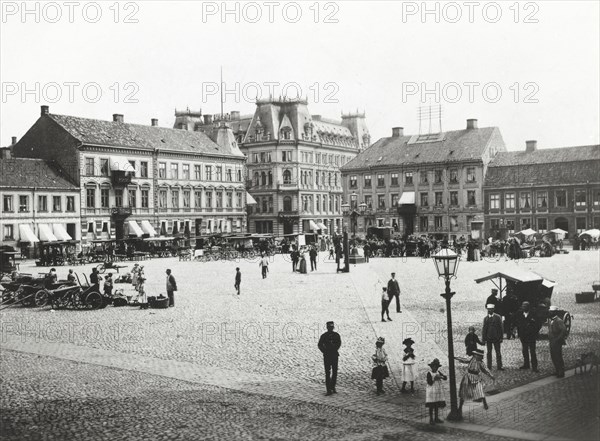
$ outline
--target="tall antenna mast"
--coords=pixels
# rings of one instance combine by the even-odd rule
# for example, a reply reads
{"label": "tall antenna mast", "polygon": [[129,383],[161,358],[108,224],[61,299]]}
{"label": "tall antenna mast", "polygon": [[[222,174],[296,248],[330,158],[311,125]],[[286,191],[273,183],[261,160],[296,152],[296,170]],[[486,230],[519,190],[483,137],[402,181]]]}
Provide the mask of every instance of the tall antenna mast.
{"label": "tall antenna mast", "polygon": [[[424,106],[419,106],[418,110],[419,130],[419,136],[436,135],[442,133],[442,108],[440,104],[435,109],[431,104],[426,107]],[[424,133],[423,122],[428,121],[428,129],[427,133]],[[435,120],[438,119],[438,126],[437,130],[434,130]]]}
{"label": "tall antenna mast", "polygon": [[223,70],[221,65],[220,70],[220,79],[221,105],[221,110],[220,119],[223,120],[223,107],[224,103],[223,96]]}

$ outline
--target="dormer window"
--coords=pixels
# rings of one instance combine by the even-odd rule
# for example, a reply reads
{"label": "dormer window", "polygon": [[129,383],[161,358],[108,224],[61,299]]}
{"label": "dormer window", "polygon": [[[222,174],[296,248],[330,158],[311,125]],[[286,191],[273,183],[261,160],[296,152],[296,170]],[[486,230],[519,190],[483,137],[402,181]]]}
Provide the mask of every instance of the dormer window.
{"label": "dormer window", "polygon": [[282,139],[286,140],[290,140],[291,138],[291,128],[289,127],[283,127],[281,130],[281,135]]}

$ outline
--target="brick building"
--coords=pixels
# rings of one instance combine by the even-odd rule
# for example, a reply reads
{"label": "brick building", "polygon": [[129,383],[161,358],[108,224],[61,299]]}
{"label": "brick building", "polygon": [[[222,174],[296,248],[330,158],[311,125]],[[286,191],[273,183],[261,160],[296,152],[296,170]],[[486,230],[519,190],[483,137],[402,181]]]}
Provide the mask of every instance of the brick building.
{"label": "brick building", "polygon": [[504,238],[511,234],[527,228],[542,232],[558,228],[565,230],[571,238],[576,234],[592,228],[600,228],[600,145],[544,149],[537,149],[537,141],[527,141],[525,151],[499,153],[489,165],[484,187],[486,225],[491,238]]}

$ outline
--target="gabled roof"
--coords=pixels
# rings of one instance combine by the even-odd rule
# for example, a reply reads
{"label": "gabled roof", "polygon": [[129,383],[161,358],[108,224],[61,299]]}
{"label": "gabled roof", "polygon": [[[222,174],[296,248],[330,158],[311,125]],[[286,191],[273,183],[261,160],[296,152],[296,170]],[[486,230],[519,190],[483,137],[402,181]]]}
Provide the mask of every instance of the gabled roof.
{"label": "gabled roof", "polygon": [[0,159],[0,188],[28,188],[72,190],[77,191],[80,189],[69,181],[55,169],[53,165],[41,159],[17,158],[11,159]]}
{"label": "gabled roof", "polygon": [[149,126],[61,115],[49,114],[48,116],[83,144],[87,144],[145,149],[152,150],[156,149],[189,153],[240,156],[244,156],[239,150],[226,146],[219,146],[204,133],[200,132],[154,126]]}
{"label": "gabled roof", "polygon": [[486,128],[470,129],[444,132],[438,137],[439,141],[419,142],[417,136],[386,137],[379,140],[342,167],[343,172],[379,166],[404,166],[474,160],[481,160],[488,145],[494,143],[500,151],[506,150],[499,129],[495,127]]}
{"label": "gabled roof", "polygon": [[545,164],[571,162],[594,160],[600,160],[600,145],[589,145],[583,146],[542,149],[530,152],[522,151],[514,151],[498,153],[489,165],[491,167],[519,165],[534,164]]}

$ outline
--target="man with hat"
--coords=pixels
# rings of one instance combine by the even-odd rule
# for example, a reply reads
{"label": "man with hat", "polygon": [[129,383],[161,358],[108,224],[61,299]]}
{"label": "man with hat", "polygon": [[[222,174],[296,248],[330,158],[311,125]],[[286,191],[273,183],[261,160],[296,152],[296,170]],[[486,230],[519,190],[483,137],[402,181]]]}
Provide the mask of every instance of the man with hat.
{"label": "man with hat", "polygon": [[324,363],[326,378],[326,385],[327,391],[326,395],[330,395],[337,392],[336,389],[336,385],[338,366],[338,359],[339,355],[338,351],[341,346],[341,340],[340,335],[336,332],[334,332],[334,321],[330,321],[326,323],[327,331],[321,335],[318,344],[318,349],[322,352],[324,359]]}
{"label": "man with hat", "polygon": [[491,291],[491,295],[489,296],[488,297],[485,304],[487,309],[487,305],[492,304],[493,304],[496,309],[499,303],[498,294],[498,289],[492,289]]}
{"label": "man with hat", "polygon": [[527,300],[522,303],[521,309],[516,313],[515,320],[518,331],[518,335],[522,345],[522,351],[524,360],[524,364],[519,369],[527,369],[532,368],[533,372],[538,372],[538,365],[536,353],[536,343],[539,331],[536,321],[530,310],[530,304]]}
{"label": "man with hat", "polygon": [[503,338],[502,318],[494,312],[495,305],[491,303],[486,305],[488,312],[483,322],[482,337],[483,344],[486,344],[487,350],[487,368],[492,369],[492,345],[496,354],[497,370],[504,370],[502,366],[501,345]]}
{"label": "man with hat", "polygon": [[400,288],[398,282],[395,278],[395,272],[391,272],[391,278],[388,282],[387,289],[388,294],[390,303],[392,302],[394,297],[396,298],[396,303],[397,313],[401,313],[400,301],[399,298],[400,292]]}
{"label": "man with hat", "polygon": [[551,358],[555,368],[555,375],[559,378],[564,378],[564,363],[562,351],[562,346],[566,344],[565,340],[568,334],[566,327],[562,319],[558,315],[558,306],[550,306],[549,311],[551,319],[548,331],[548,334]]}

